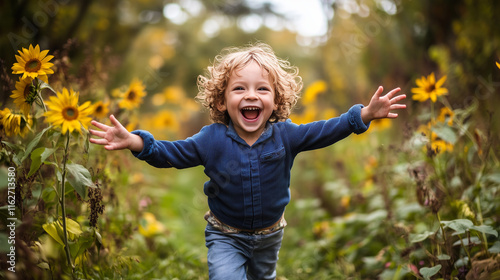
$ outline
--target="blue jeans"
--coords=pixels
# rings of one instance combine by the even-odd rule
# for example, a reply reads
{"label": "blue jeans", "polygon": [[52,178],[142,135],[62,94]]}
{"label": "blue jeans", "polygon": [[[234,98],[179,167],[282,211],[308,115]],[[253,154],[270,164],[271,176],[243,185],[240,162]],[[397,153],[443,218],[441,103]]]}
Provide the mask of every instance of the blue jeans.
{"label": "blue jeans", "polygon": [[209,271],[209,280],[241,280],[276,279],[276,265],[283,235],[283,229],[277,231],[266,235],[256,235],[249,233],[224,233],[208,224],[205,230],[206,247],[208,248],[208,254],[207,258]]}

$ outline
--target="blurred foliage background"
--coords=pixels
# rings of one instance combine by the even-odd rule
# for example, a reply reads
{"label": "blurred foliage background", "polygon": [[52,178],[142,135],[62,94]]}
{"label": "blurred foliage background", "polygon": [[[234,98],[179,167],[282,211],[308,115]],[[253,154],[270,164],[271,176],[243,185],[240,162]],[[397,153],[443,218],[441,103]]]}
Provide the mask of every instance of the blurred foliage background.
{"label": "blurred foliage background", "polygon": [[[89,1],[63,0],[1,1],[0,50],[2,108],[12,106],[10,94],[16,88],[11,69],[18,50],[37,44],[54,56],[54,74],[49,77],[49,83],[56,91],[68,86],[79,92],[81,101],[114,103],[117,90],[125,90],[134,80],[142,83],[146,94],[140,107],[130,110],[107,104],[105,115],[94,114],[96,118],[107,123],[107,115],[114,113],[130,129],[148,129],[158,138],[171,140],[187,138],[209,122],[207,113],[193,100],[197,93],[196,79],[223,48],[261,41],[271,45],[278,56],[299,67],[304,83],[303,97],[291,116],[294,122],[308,122],[339,115],[355,103],[367,104],[379,84],[388,90],[399,86],[407,96],[407,109],[397,120],[375,122],[366,134],[349,138],[329,148],[305,153],[297,158],[292,177],[292,201],[286,212],[288,223],[278,265],[279,279],[438,279],[467,279],[478,266],[473,261],[489,260],[484,277],[499,277],[498,232],[500,223],[499,120],[498,114],[500,78],[500,30],[496,24],[500,10],[500,2],[493,0],[478,1],[466,0],[318,0],[326,32],[315,36],[300,34],[294,24],[297,14],[281,12],[296,1],[191,0]],[[89,249],[86,268],[79,270],[83,278],[146,279],[207,279],[203,213],[208,209],[202,189],[205,178],[202,168],[186,170],[157,170],[134,159],[129,152],[106,152],[100,147],[92,147],[86,168],[103,172],[93,177],[103,188],[102,202],[106,207],[97,227],[103,239],[98,251]],[[447,96],[438,103],[413,101],[411,89],[417,87],[416,80],[435,72],[436,80],[446,75]],[[474,229],[466,226],[465,232],[477,233],[486,250],[479,250],[471,244],[456,247],[450,239],[466,234],[451,226],[448,242],[441,221],[468,218],[476,226],[489,226],[492,231]],[[430,122],[439,137],[455,148],[448,152],[431,148],[431,133],[420,128]],[[65,268],[39,266],[34,278],[66,278]],[[452,110],[446,120],[454,116],[454,124],[445,129],[432,123],[444,106]],[[88,211],[74,197],[70,212],[83,226]],[[43,233],[35,218],[26,229],[37,233],[24,239],[28,247]],[[32,258],[19,261],[21,271],[36,262]],[[418,269],[439,266],[440,271],[434,274]],[[36,211],[48,211],[36,204],[29,206]],[[439,207],[430,209],[434,200],[440,201]],[[430,233],[421,240],[412,235]],[[464,215],[465,204],[473,214]],[[15,275],[5,272],[4,276],[15,279]],[[62,258],[54,253],[51,260]],[[4,157],[2,164],[9,166]]]}

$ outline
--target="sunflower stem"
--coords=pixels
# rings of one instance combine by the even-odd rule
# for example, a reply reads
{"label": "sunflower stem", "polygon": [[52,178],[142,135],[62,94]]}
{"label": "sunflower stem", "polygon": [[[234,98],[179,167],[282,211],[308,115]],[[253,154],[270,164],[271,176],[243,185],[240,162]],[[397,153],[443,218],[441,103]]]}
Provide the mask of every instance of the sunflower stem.
{"label": "sunflower stem", "polygon": [[432,150],[432,135],[433,131],[432,130],[434,123],[433,124],[434,116],[434,104],[431,99],[431,112],[430,123],[428,137],[430,147]]}
{"label": "sunflower stem", "polygon": [[[478,210],[478,217],[480,225],[483,225],[483,218],[482,213],[481,204],[479,196],[477,197],[476,198],[476,202]],[[490,257],[490,253],[488,250],[488,244],[487,240],[486,235],[483,231],[482,233],[483,242],[482,240],[482,242],[484,245],[485,252],[488,258]]]}
{"label": "sunflower stem", "polygon": [[[449,254],[448,250],[446,249],[448,248],[447,245],[447,241],[443,225],[442,226],[441,220],[439,214],[440,213],[436,213],[437,220],[438,220],[441,231],[444,244],[444,249],[445,249],[447,254]],[[440,248],[438,242],[438,249]]]}
{"label": "sunflower stem", "polygon": [[43,82],[44,81],[39,81],[38,78],[35,78],[36,82],[35,82],[37,86],[37,94],[38,98],[39,98],[44,110],[44,112],[47,112],[47,109],[45,104],[41,93],[43,89],[43,87],[41,87],[41,85]]}
{"label": "sunflower stem", "polygon": [[69,266],[74,270],[74,267],[72,263],[69,246],[68,243],[68,237],[67,230],[65,204],[65,184],[66,166],[69,147],[70,133],[67,133],[66,145],[64,154],[63,163],[62,185],[61,186],[61,197],[60,201],[62,213],[62,222],[64,239],[65,249],[67,261]]}

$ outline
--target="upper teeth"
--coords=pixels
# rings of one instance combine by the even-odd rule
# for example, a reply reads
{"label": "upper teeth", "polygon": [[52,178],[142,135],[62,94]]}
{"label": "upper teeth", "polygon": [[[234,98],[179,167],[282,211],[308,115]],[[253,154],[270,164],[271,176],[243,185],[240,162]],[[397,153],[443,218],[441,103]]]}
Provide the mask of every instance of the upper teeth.
{"label": "upper teeth", "polygon": [[260,108],[256,107],[246,107],[241,110],[260,110]]}

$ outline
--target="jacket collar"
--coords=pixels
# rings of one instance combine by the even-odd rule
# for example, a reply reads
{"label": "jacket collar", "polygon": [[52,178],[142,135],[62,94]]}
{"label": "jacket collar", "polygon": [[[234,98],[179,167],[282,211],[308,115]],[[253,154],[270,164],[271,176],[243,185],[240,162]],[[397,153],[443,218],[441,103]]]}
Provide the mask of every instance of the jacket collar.
{"label": "jacket collar", "polygon": [[[239,143],[244,145],[249,146],[237,133],[231,120],[229,122],[228,128],[226,132],[226,135],[233,139],[235,141]],[[264,130],[261,135],[258,139],[252,146],[252,147],[264,141],[265,141],[272,136],[273,125],[269,122],[267,122]]]}

